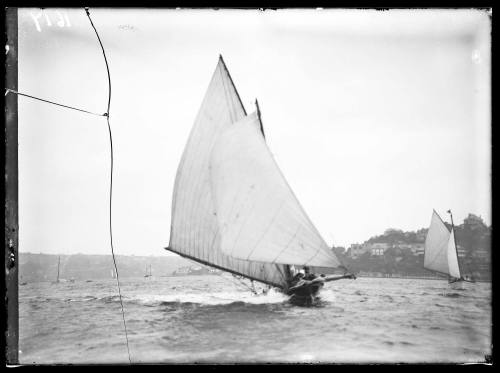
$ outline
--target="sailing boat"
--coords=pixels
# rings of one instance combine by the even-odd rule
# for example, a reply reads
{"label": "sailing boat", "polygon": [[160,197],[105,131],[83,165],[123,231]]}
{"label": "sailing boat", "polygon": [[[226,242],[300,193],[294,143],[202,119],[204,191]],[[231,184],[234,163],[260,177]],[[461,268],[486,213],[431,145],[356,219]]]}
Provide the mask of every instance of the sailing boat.
{"label": "sailing boat", "polygon": [[146,268],[146,275],[145,273],[144,277],[150,277],[152,276],[151,265],[149,265],[149,273],[148,270],[147,266]]}
{"label": "sailing boat", "polygon": [[[297,303],[312,304],[324,283],[342,278],[354,278],[328,246],[307,215],[285,179],[266,144],[259,106],[256,100],[256,112],[247,114],[221,55],[193,126],[177,171],[173,195],[170,241],[166,249],[192,260],[245,278],[275,287],[294,298]],[[294,280],[298,274],[293,272],[292,266],[310,271],[344,269],[344,276],[314,276],[313,280],[297,284]]]}
{"label": "sailing boat", "polygon": [[463,281],[472,282],[472,280],[466,279],[462,276],[462,272],[460,266],[455,236],[453,220],[451,210],[447,210],[451,217],[451,232],[450,232],[437,212],[433,210],[430,226],[425,240],[424,263],[424,268],[442,275],[447,275],[449,284],[458,283],[463,283]]}
{"label": "sailing boat", "polygon": [[57,276],[56,281],[52,282],[55,283],[59,283],[60,281],[60,255],[58,258]]}

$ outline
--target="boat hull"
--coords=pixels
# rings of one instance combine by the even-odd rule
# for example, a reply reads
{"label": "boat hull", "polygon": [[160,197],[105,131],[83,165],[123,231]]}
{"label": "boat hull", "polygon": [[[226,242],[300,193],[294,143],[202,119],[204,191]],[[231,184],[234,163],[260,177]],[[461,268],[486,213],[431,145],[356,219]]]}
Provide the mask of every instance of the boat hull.
{"label": "boat hull", "polygon": [[449,282],[449,288],[452,290],[464,290],[473,289],[474,287],[474,281],[464,280],[455,280],[457,281]]}
{"label": "boat hull", "polygon": [[324,284],[322,283],[316,283],[312,284],[308,284],[300,287],[292,291],[288,291],[286,294],[290,296],[289,301],[293,304],[299,306],[307,307],[315,305],[319,300],[319,293]]}

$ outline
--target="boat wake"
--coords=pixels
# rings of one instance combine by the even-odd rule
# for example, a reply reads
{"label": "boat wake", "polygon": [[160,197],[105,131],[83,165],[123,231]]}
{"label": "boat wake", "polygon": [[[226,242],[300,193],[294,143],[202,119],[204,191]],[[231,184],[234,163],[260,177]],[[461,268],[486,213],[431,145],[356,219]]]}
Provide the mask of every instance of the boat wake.
{"label": "boat wake", "polygon": [[203,305],[223,305],[235,303],[258,304],[282,303],[288,300],[288,297],[282,293],[272,290],[271,290],[266,294],[255,294],[248,292],[229,291],[225,292],[216,292],[208,294],[191,293],[179,294],[162,295],[146,296],[138,300],[140,304],[153,306],[160,304],[164,305],[172,302],[179,303],[187,303]]}
{"label": "boat wake", "polygon": [[[137,295],[132,298],[123,294],[123,302],[125,303],[151,307],[173,304],[202,305],[225,305],[234,303],[251,304],[274,304],[283,303],[287,301],[289,297],[282,293],[271,289],[265,294],[254,294],[250,292],[236,291],[231,291],[207,293],[190,293],[168,294],[157,294]],[[119,296],[113,295],[111,296],[96,297],[94,296],[85,296],[77,299],[73,298],[66,301],[71,301],[115,303],[120,301]]]}
{"label": "boat wake", "polygon": [[319,294],[318,298],[320,299],[321,303],[327,304],[336,302],[336,296],[335,291],[334,291],[330,289],[322,289]]}

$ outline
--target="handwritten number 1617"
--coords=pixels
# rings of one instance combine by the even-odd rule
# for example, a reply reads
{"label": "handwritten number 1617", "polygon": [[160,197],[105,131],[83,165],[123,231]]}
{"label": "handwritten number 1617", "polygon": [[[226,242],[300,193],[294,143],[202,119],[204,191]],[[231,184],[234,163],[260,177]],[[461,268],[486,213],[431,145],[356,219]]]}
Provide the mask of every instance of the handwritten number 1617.
{"label": "handwritten number 1617", "polygon": [[55,11],[56,17],[52,16],[52,19],[46,11],[45,13],[42,9],[38,14],[33,13],[35,12],[30,12],[30,15],[33,20],[35,25],[38,32],[42,32],[41,26],[44,22],[48,27],[51,27],[55,17],[55,24],[60,27],[71,27],[71,24],[67,15],[66,12],[62,13],[59,11]]}

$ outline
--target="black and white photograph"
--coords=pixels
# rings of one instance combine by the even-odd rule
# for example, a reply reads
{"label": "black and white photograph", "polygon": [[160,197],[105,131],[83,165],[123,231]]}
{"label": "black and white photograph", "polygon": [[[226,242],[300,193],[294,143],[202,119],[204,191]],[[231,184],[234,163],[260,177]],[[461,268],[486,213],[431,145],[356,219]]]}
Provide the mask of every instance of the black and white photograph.
{"label": "black and white photograph", "polygon": [[492,8],[363,9],[349,8],[122,8],[116,7],[26,8],[5,8],[5,209],[6,349],[7,365],[184,364],[492,364],[492,127],[491,78]]}

